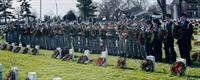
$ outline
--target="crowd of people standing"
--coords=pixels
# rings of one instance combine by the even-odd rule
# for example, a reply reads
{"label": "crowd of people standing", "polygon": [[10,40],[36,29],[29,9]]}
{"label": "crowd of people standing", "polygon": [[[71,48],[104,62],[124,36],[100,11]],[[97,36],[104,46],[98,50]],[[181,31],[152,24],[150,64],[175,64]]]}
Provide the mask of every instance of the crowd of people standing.
{"label": "crowd of people standing", "polygon": [[188,67],[191,65],[190,52],[192,48],[191,42],[193,31],[193,25],[187,19],[187,14],[182,14],[180,18],[180,22],[175,22],[170,14],[166,14],[167,17],[165,21],[162,21],[158,19],[150,20],[141,20],[123,19],[119,21],[108,21],[92,23],[88,22],[67,22],[59,24],[37,24],[33,23],[29,24],[20,24],[16,22],[9,23],[4,31],[6,34],[5,36],[6,42],[19,44],[20,42],[24,45],[32,45],[30,46],[40,45],[40,47],[44,49],[53,50],[59,47],[65,49],[69,49],[73,47],[76,52],[82,52],[85,50],[89,50],[93,53],[99,53],[106,47],[108,50],[108,54],[111,55],[121,56],[131,58],[145,59],[149,55],[155,56],[157,62],[162,62],[163,53],[163,46],[165,53],[165,58],[166,63],[171,63],[176,61],[177,53],[174,48],[176,38],[179,49],[181,57],[186,59]]}

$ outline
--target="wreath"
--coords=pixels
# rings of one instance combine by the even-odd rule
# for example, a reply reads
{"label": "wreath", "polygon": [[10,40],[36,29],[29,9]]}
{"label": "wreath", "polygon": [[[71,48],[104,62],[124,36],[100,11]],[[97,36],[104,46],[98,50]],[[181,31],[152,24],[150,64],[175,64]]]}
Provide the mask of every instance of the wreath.
{"label": "wreath", "polygon": [[55,50],[51,57],[52,58],[57,58],[58,54],[59,56],[59,51],[57,50]]}
{"label": "wreath", "polygon": [[28,78],[27,78],[24,80],[32,80]]}
{"label": "wreath", "polygon": [[7,50],[10,51],[12,51],[13,50],[13,46],[12,45],[8,45],[8,46]]}
{"label": "wreath", "polygon": [[193,45],[200,46],[200,41],[197,41],[193,43],[195,44]]}
{"label": "wreath", "polygon": [[78,64],[79,63],[83,64],[88,62],[89,60],[89,58],[88,57],[84,55],[85,56],[81,56],[78,60]]}
{"label": "wreath", "polygon": [[117,62],[117,67],[120,68],[127,68],[126,58],[119,57],[118,61]]}
{"label": "wreath", "polygon": [[16,80],[15,73],[13,70],[10,70],[6,78],[6,80]]}
{"label": "wreath", "polygon": [[179,61],[175,63],[176,64],[172,66],[171,69],[172,74],[176,75],[180,75],[181,76],[185,75],[186,67],[186,65],[182,62]]}
{"label": "wreath", "polygon": [[69,61],[73,59],[73,54],[66,54],[68,55],[64,56],[62,60],[65,61]]}
{"label": "wreath", "polygon": [[153,61],[147,59],[145,60],[144,60],[141,66],[141,67],[143,71],[152,72],[154,71],[154,65]]}
{"label": "wreath", "polygon": [[5,50],[7,46],[4,42],[1,46],[1,50]]}
{"label": "wreath", "polygon": [[38,53],[38,49],[34,48],[33,47],[32,54],[33,55],[37,55]]}
{"label": "wreath", "polygon": [[194,35],[198,35],[198,31],[194,31]]}
{"label": "wreath", "polygon": [[21,47],[16,47],[13,52],[15,53],[19,53],[19,52],[21,49]]}
{"label": "wreath", "polygon": [[97,63],[97,65],[101,66],[105,66],[106,64],[106,58],[98,58]]}
{"label": "wreath", "polygon": [[191,59],[192,57],[192,61],[200,61],[200,51],[196,51],[193,55],[192,53]]}
{"label": "wreath", "polygon": [[25,48],[22,52],[24,54],[28,54],[29,50],[29,48]]}

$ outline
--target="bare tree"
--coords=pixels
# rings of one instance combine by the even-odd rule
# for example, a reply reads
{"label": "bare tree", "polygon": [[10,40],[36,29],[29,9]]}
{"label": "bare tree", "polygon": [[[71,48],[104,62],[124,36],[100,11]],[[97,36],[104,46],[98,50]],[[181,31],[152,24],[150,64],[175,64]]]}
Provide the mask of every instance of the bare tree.
{"label": "bare tree", "polygon": [[156,3],[152,5],[148,8],[148,12],[151,13],[157,13],[161,12],[161,10],[158,4]]}
{"label": "bare tree", "polygon": [[33,8],[31,12],[32,18],[33,20],[31,21],[36,21],[36,19],[38,16],[38,14],[36,10],[34,9]]}
{"label": "bare tree", "polygon": [[162,16],[163,20],[164,20],[167,13],[166,6],[166,0],[157,0],[158,3],[162,11]]}
{"label": "bare tree", "polygon": [[16,19],[20,20],[20,14],[21,16],[20,7],[16,7],[14,10],[14,15],[16,15]]}
{"label": "bare tree", "polygon": [[100,14],[98,15],[103,16],[104,16],[108,18],[111,16],[109,15],[113,15],[116,10],[119,9],[120,3],[121,5],[122,0],[103,0],[102,4],[99,5],[99,10]]}
{"label": "bare tree", "polygon": [[107,18],[111,16],[113,16],[117,17],[123,14],[126,14],[126,16],[130,16],[132,13],[136,14],[134,13],[140,12],[144,10],[146,10],[148,4],[148,0],[106,0],[108,1],[104,0],[100,6],[99,5],[100,16],[106,16]]}

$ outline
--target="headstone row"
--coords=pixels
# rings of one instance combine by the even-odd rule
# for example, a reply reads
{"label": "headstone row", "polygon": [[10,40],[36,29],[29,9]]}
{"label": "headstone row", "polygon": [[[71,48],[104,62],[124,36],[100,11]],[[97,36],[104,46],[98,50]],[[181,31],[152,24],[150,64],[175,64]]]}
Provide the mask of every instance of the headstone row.
{"label": "headstone row", "polygon": [[2,50],[6,50],[11,51],[15,53],[19,53],[26,54],[38,55],[40,50],[40,46],[38,45],[37,45],[33,48],[32,49],[30,45],[26,45],[26,47],[23,47],[21,43],[17,45],[15,43],[9,44],[7,43],[9,42],[5,42],[0,44],[0,49]]}
{"label": "headstone row", "polygon": [[86,49],[86,51],[85,49],[83,55],[79,56],[76,55],[73,48],[69,49],[63,49],[59,47],[58,48],[57,47],[51,57],[55,59],[60,59],[64,61],[77,61],[77,63],[88,64],[86,63],[94,62],[98,65],[100,66],[104,66],[108,65],[108,60],[107,62],[108,58],[108,50],[106,49],[101,52],[101,56],[97,59],[90,59],[90,57],[91,51]]}
{"label": "headstone row", "polygon": [[[93,61],[95,62],[96,60],[96,64],[99,66],[105,66],[109,65],[108,60],[108,50],[105,48],[101,53],[101,55],[97,60],[93,59],[90,60],[89,57],[90,52],[89,50],[85,50],[83,55],[80,58],[79,56],[78,63],[89,63],[86,61]],[[182,59],[177,59],[176,63],[172,66],[171,70],[172,74],[183,76],[181,75],[185,75],[186,67],[186,60],[181,58]],[[148,55],[141,65],[141,69],[148,72],[154,72],[156,70],[155,57],[151,55],[149,57]],[[126,63],[126,58],[121,56],[118,59],[117,63],[117,67],[120,68],[128,68],[127,61]],[[57,48],[54,52],[52,56],[54,56],[53,58],[57,58],[59,55],[63,55],[62,52],[63,52],[61,48],[59,48],[61,47]],[[73,49],[74,48],[68,50],[68,52],[69,56],[70,54],[74,54],[72,56],[75,56]],[[75,60],[75,58],[74,57],[67,60],[68,62],[71,59]],[[55,56],[56,54],[58,56]],[[178,69],[182,68],[181,69],[181,70]],[[85,60],[86,62],[83,61]],[[63,59],[62,57],[61,59]]]}

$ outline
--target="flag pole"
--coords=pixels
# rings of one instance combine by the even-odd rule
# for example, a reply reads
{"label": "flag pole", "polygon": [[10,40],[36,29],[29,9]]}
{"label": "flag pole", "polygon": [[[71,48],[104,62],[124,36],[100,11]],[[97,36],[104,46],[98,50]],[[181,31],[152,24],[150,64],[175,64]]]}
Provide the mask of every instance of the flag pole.
{"label": "flag pole", "polygon": [[40,19],[39,21],[41,24],[42,20],[42,0],[40,0]]}

